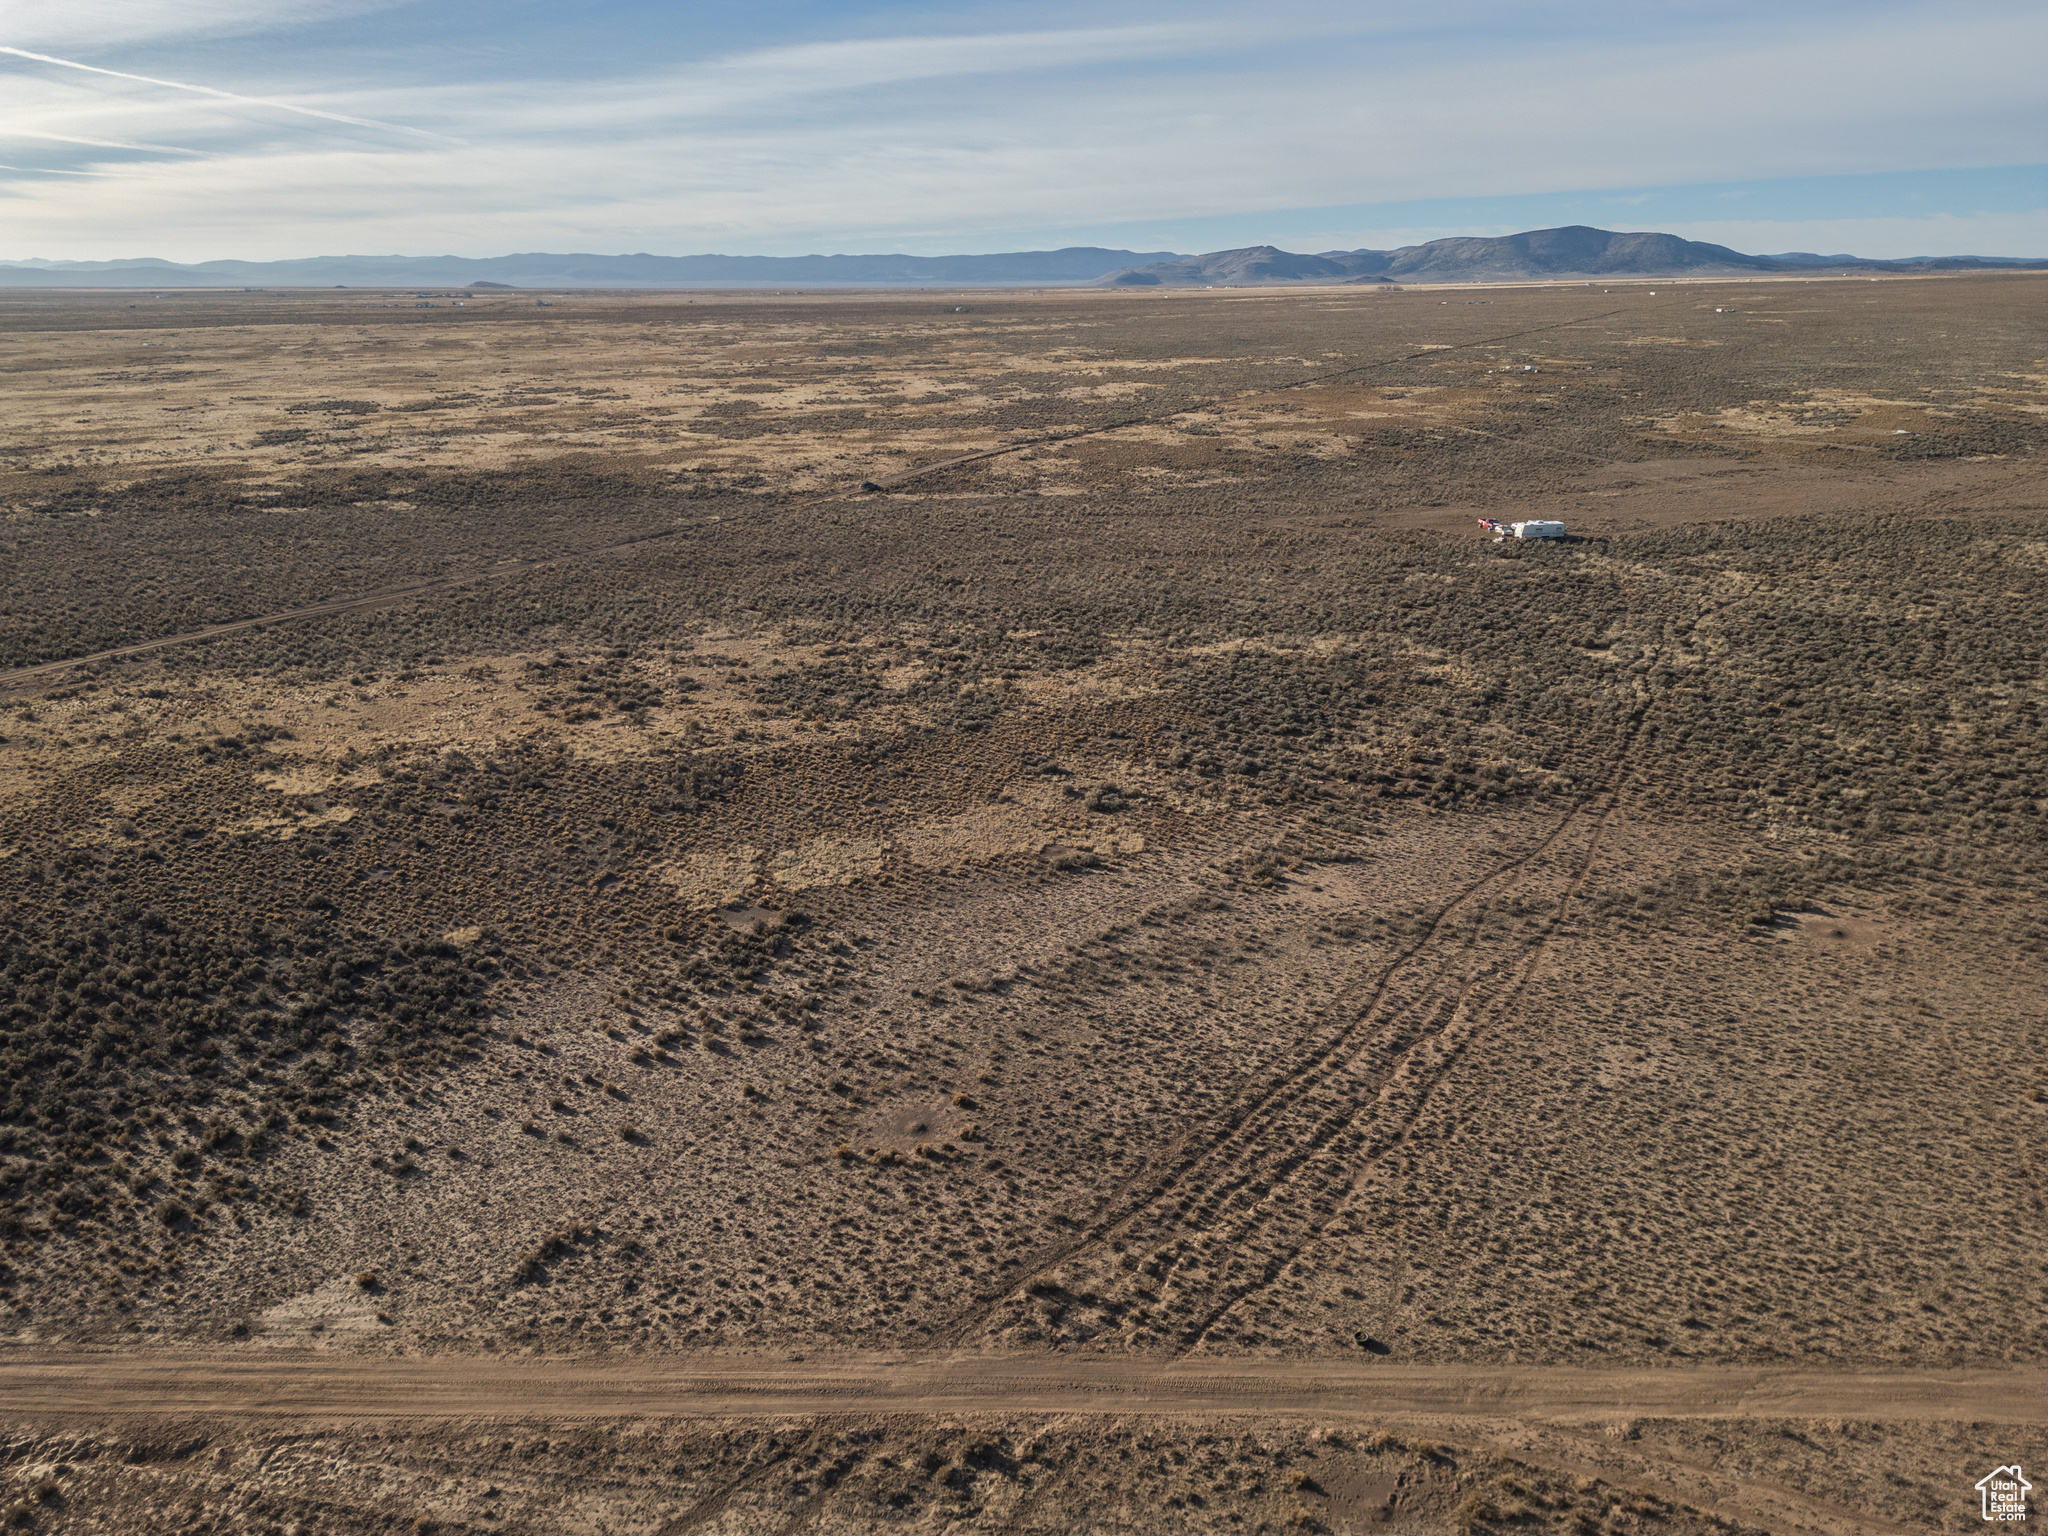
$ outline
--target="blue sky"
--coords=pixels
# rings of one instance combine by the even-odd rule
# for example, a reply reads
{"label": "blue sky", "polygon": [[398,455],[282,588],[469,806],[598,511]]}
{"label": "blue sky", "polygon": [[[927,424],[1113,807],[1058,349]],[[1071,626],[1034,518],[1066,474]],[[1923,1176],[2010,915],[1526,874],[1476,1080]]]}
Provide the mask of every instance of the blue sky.
{"label": "blue sky", "polygon": [[265,258],[346,253],[973,251],[1092,244],[1198,251],[1266,241],[1299,250],[1380,246],[1573,222],[1660,229],[1762,252],[2048,255],[2048,6],[2002,0],[1942,4],[1440,0],[1431,5],[1298,1],[914,6],[843,3],[474,3],[470,0],[9,0],[0,19],[0,258]]}

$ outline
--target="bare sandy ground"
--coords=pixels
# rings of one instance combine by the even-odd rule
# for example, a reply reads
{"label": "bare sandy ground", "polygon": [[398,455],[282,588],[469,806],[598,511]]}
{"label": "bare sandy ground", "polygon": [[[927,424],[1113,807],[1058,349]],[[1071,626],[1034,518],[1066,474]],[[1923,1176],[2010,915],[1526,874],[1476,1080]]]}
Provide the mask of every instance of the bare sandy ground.
{"label": "bare sandy ground", "polygon": [[782,1529],[1137,1532],[1251,1528],[1420,1533],[1496,1522],[1584,1529],[1775,1530],[1854,1536],[1969,1529],[1971,1484],[1941,1468],[2036,1460],[2048,1407],[2040,1371],[1854,1371],[1421,1367],[1328,1361],[1164,1363],[1082,1357],[870,1354],[792,1361],[714,1355],[510,1362],[446,1357],[376,1361],[337,1355],[162,1354],[141,1358],[23,1351],[0,1369],[0,1419],[14,1425],[13,1461],[0,1471],[30,1523],[94,1530],[148,1530],[168,1511],[262,1529],[473,1529],[745,1532]]}
{"label": "bare sandy ground", "polygon": [[24,1416],[276,1418],[321,1425],[442,1418],[565,1419],[683,1415],[717,1417],[838,1413],[1345,1414],[1577,1423],[1634,1418],[1846,1417],[1885,1420],[1979,1420],[2002,1425],[2048,1425],[2048,1374],[2038,1369],[1880,1372],[1684,1366],[1623,1370],[1558,1367],[1478,1368],[1332,1360],[1187,1362],[1032,1355],[851,1355],[782,1364],[749,1356],[516,1361],[455,1357],[380,1359],[331,1354],[69,1354],[21,1350],[5,1356],[0,1382],[0,1413]]}

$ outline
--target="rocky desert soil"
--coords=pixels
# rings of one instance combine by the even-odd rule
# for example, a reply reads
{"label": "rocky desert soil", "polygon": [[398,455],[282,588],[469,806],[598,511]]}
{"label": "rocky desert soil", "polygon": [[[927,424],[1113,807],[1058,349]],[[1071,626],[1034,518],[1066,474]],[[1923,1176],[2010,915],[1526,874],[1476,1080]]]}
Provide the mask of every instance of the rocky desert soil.
{"label": "rocky desert soil", "polygon": [[[1653,1531],[1977,1529],[1980,1477],[2048,1460],[2043,681],[2048,284],[2006,277],[1373,291],[840,295],[7,294],[0,307],[11,411],[0,451],[0,1321],[1,1519],[51,1531]],[[1565,520],[1564,542],[1496,541],[1478,518]]]}

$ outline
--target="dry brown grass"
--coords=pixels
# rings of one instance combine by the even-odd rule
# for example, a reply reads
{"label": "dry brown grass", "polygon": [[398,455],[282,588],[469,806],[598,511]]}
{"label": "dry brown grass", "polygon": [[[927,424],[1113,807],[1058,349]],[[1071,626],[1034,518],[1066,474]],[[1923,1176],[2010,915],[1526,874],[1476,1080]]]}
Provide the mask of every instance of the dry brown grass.
{"label": "dry brown grass", "polygon": [[[952,317],[903,301],[618,301],[462,314],[199,302],[180,328],[126,331],[91,300],[7,312],[29,409],[6,481],[14,662],[651,531],[663,539],[320,623],[289,624],[15,689],[0,724],[8,1089],[0,1135],[9,1339],[495,1350],[967,1346],[1183,1355],[1377,1353],[1423,1361],[1969,1363],[2042,1357],[2041,1188],[2041,650],[2048,568],[2024,463],[2040,438],[2029,287],[1966,281],[1745,290],[1734,320],[1703,289],[1515,344],[1450,346],[1573,317],[1584,296],[1534,292],[1458,313],[1422,299],[997,297]],[[1131,411],[1173,417],[854,500],[803,500],[806,486]],[[1483,1527],[1610,1520],[1592,1501],[1455,1480],[1427,1453],[1430,1519]],[[1257,1485],[1167,1476],[1190,1529],[1225,1510],[1332,1517],[1271,1467]],[[1478,541],[1468,518],[1543,505],[1589,537],[1542,550]],[[1441,343],[1377,374],[1249,399],[1247,390]],[[1312,1471],[1362,1521],[1387,1493]],[[544,366],[590,392],[520,403]],[[1683,1526],[1684,1510],[1635,1502],[1627,1519]],[[411,413],[435,388],[480,398]],[[144,421],[176,405],[185,443]]]}

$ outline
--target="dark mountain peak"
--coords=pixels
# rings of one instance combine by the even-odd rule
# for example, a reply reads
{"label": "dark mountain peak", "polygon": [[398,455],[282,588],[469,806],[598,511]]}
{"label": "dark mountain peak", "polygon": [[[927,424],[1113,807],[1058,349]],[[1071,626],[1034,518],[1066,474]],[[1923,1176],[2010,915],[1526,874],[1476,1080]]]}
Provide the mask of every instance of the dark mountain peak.
{"label": "dark mountain peak", "polygon": [[1258,245],[1121,269],[1097,280],[1105,286],[1229,286],[1346,281],[1385,268],[1385,254],[1378,252],[1334,252],[1317,255],[1302,255],[1285,252],[1271,245]]}
{"label": "dark mountain peak", "polygon": [[1110,286],[1196,285],[1220,286],[1404,281],[1419,283],[1511,281],[1537,279],[1704,275],[1813,270],[1820,266],[1868,271],[1968,270],[1979,267],[2030,265],[1959,257],[1890,262],[1802,254],[1767,258],[1662,232],[1620,232],[1576,224],[1495,237],[1449,237],[1391,251],[1326,251],[1313,256],[1295,256],[1270,246],[1257,246],[1124,268],[1097,281]]}
{"label": "dark mountain peak", "polygon": [[1703,270],[1756,270],[1768,268],[1769,263],[1722,246],[1690,241],[1662,232],[1614,232],[1586,226],[1569,226],[1498,237],[1453,237],[1395,251],[1388,267],[1392,274],[1418,281],[1492,280],[1550,276],[1651,276]]}

